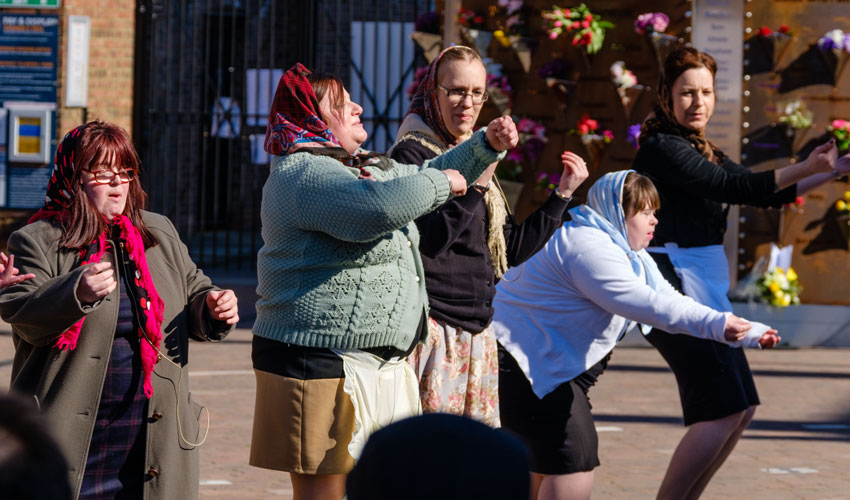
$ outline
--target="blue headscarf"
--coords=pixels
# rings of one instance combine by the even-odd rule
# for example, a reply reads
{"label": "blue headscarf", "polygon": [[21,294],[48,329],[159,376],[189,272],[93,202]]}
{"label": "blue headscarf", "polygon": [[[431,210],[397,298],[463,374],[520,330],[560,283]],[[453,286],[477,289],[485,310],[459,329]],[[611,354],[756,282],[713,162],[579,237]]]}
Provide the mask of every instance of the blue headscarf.
{"label": "blue headscarf", "polygon": [[574,208],[569,211],[573,224],[594,227],[606,233],[616,245],[622,249],[628,256],[635,274],[640,276],[640,270],[642,265],[644,278],[649,286],[656,290],[659,282],[664,279],[651,257],[645,249],[636,251],[631,249],[628,242],[626,219],[622,203],[624,183],[628,174],[635,170],[623,170],[605,174],[593,184],[588,193],[587,203]]}

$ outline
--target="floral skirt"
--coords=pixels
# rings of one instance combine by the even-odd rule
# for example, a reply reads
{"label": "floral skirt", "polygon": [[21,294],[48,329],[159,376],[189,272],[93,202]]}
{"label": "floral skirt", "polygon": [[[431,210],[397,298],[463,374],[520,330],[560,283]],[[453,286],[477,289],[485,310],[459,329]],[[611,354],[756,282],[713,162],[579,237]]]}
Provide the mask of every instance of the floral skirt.
{"label": "floral skirt", "polygon": [[496,340],[492,324],[480,333],[475,334],[430,318],[428,324],[428,336],[424,344],[419,344],[408,358],[419,380],[419,389],[423,413],[448,413],[470,417],[492,427],[500,427],[498,391],[498,356]]}

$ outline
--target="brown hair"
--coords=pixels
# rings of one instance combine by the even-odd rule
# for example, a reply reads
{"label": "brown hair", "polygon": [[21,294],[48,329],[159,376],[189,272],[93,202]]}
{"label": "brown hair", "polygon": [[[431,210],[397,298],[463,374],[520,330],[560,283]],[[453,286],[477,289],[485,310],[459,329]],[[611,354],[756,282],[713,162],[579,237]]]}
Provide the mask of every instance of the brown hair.
{"label": "brown hair", "polygon": [[447,48],[438,63],[436,78],[438,82],[440,74],[439,70],[443,63],[451,61],[465,61],[472,62],[477,61],[484,65],[481,56],[473,49],[467,46],[457,45]]}
{"label": "brown hair", "polygon": [[[328,73],[316,72],[318,73],[311,73],[307,78],[312,87],[318,102],[322,100],[327,94],[332,105],[332,109],[338,110],[343,108],[345,104],[345,95],[343,82],[340,78],[332,74]],[[319,116],[324,122],[326,117]]]}
{"label": "brown hair", "polygon": [[100,163],[107,163],[120,168],[137,170],[137,175],[130,181],[126,204],[123,215],[127,216],[140,233],[146,248],[154,246],[156,241],[143,222],[141,214],[147,203],[147,196],[141,186],[139,179],[140,160],[129,136],[123,128],[110,123],[99,121],[93,121],[86,124],[74,149],[75,167],[71,182],[71,202],[66,215],[60,221],[63,231],[59,246],[75,249],[84,248],[96,240],[98,236],[107,229],[107,222],[92,203],[83,188],[83,172],[90,170]]}
{"label": "brown hair", "polygon": [[647,207],[656,210],[660,209],[660,199],[657,189],[649,178],[635,172],[629,172],[626,177],[623,186],[622,204],[626,219],[643,210]]}
{"label": "brown hair", "polygon": [[689,140],[706,159],[719,164],[725,160],[726,155],[707,139],[704,130],[694,130],[684,127],[676,121],[673,106],[672,88],[677,79],[686,71],[690,69],[707,68],[711,74],[713,82],[717,72],[717,64],[714,58],[708,54],[691,47],[682,47],[673,51],[667,56],[660,77],[658,89],[658,103],[654,110],[654,114],[642,125],[640,140],[656,132],[678,135]]}

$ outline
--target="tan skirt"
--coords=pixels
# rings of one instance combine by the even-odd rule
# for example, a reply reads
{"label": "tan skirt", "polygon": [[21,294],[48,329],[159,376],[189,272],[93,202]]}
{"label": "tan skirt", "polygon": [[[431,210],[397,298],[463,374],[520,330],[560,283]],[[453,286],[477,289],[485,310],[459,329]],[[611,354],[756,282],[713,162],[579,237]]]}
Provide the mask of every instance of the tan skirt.
{"label": "tan skirt", "polygon": [[343,389],[344,381],[343,360],[329,349],[315,349],[285,344],[255,336],[253,346],[253,356],[257,387],[249,464],[253,466],[302,474],[337,474],[350,472],[354,465],[354,459],[348,449],[355,427],[355,409],[350,399]]}

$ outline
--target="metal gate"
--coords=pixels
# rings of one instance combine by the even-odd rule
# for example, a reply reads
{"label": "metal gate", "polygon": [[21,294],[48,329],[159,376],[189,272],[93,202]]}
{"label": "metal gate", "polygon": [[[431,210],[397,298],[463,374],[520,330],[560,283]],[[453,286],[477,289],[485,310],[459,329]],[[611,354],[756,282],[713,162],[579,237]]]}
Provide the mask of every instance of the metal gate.
{"label": "metal gate", "polygon": [[262,187],[269,171],[269,159],[262,148],[270,103],[282,71],[301,61],[310,68],[333,73],[342,78],[355,101],[365,107],[362,119],[371,137],[364,147],[383,152],[389,147],[408,103],[404,90],[411,81],[414,66],[425,64],[408,37],[418,16],[432,9],[431,0],[349,0],[345,1],[231,0],[142,0],[138,1],[136,40],[134,137],[143,163],[142,181],[150,197],[150,209],[171,217],[196,263],[205,268],[253,270],[261,243],[259,215]]}

